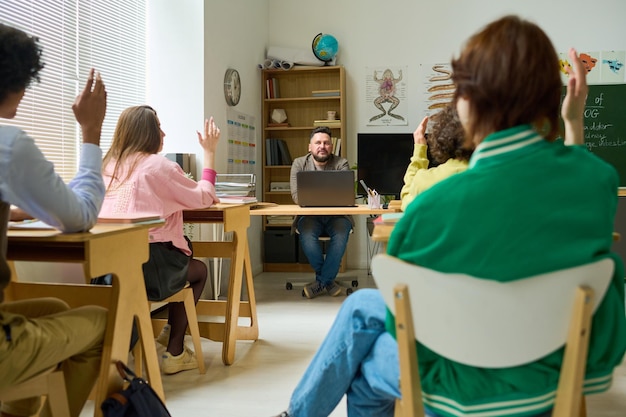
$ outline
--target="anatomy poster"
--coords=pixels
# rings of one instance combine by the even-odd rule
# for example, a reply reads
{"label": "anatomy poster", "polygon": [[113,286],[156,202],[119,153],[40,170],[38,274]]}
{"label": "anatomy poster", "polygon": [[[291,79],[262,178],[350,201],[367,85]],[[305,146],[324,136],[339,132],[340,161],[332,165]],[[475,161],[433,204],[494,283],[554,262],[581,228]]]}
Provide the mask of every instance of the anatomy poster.
{"label": "anatomy poster", "polygon": [[255,120],[252,116],[229,109],[227,112],[227,121],[228,125],[226,134],[228,154],[227,174],[254,174],[256,162],[256,137]]}
{"label": "anatomy poster", "polygon": [[366,68],[366,87],[367,117],[368,121],[367,125],[374,126],[408,125],[407,108],[408,110],[407,97],[407,72],[406,67],[403,68],[397,67]]}
{"label": "anatomy poster", "polygon": [[439,111],[444,107],[451,103],[454,96],[455,87],[452,81],[452,70],[450,63],[436,63],[425,67],[424,94],[425,107],[427,110],[425,114],[429,116]]}

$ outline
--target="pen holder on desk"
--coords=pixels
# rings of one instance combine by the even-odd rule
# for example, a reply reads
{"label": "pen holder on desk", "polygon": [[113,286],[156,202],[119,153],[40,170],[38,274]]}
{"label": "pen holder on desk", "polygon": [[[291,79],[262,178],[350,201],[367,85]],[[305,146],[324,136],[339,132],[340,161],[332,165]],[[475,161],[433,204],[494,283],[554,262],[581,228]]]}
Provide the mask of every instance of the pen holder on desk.
{"label": "pen holder on desk", "polygon": [[373,209],[380,209],[381,207],[381,198],[379,194],[376,194],[372,195],[368,195],[368,208]]}

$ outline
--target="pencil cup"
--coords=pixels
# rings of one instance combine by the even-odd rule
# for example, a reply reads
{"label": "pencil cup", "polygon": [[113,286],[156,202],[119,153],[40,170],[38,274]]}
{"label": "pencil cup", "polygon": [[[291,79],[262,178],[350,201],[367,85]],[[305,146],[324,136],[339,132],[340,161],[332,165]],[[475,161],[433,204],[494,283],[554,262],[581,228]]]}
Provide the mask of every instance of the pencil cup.
{"label": "pencil cup", "polygon": [[379,193],[374,195],[368,195],[368,207],[371,209],[380,209],[381,207],[381,202]]}

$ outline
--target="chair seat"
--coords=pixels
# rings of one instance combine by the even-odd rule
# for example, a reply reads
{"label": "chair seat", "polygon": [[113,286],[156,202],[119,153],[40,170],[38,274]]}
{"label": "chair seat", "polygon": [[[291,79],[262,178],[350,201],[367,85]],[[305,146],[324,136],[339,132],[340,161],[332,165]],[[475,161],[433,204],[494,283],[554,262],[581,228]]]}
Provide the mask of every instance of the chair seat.
{"label": "chair seat", "polygon": [[50,409],[53,417],[66,417],[70,415],[69,407],[64,376],[63,371],[54,366],[49,370],[30,379],[19,384],[0,389],[0,401],[6,402],[41,396],[47,396]]}

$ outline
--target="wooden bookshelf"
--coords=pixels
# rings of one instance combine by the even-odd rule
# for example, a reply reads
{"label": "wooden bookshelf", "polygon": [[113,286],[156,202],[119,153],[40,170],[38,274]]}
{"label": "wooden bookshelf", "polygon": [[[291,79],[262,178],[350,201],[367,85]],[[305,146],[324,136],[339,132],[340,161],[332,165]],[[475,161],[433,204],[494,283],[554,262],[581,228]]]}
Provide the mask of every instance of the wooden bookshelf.
{"label": "wooden bookshelf", "polygon": [[[275,161],[268,160],[267,139],[276,139],[284,141],[292,160],[307,153],[310,133],[315,127],[315,121],[326,119],[330,110],[336,111],[336,121],[330,126],[333,138],[341,138],[340,156],[347,158],[346,106],[346,92],[345,71],[342,66],[328,66],[320,67],[296,66],[290,70],[268,69],[262,71],[261,97],[262,103],[262,201],[283,204],[293,204],[290,192],[286,190],[276,191],[271,189],[271,182],[289,182],[291,165],[283,164],[275,164]],[[282,271],[291,272],[312,270],[308,264],[298,263],[266,263],[264,265],[264,271]],[[279,125],[270,120],[274,109],[284,109],[288,120]],[[289,228],[290,225],[270,223],[264,216],[263,231]],[[341,269],[345,271],[345,256]]]}

